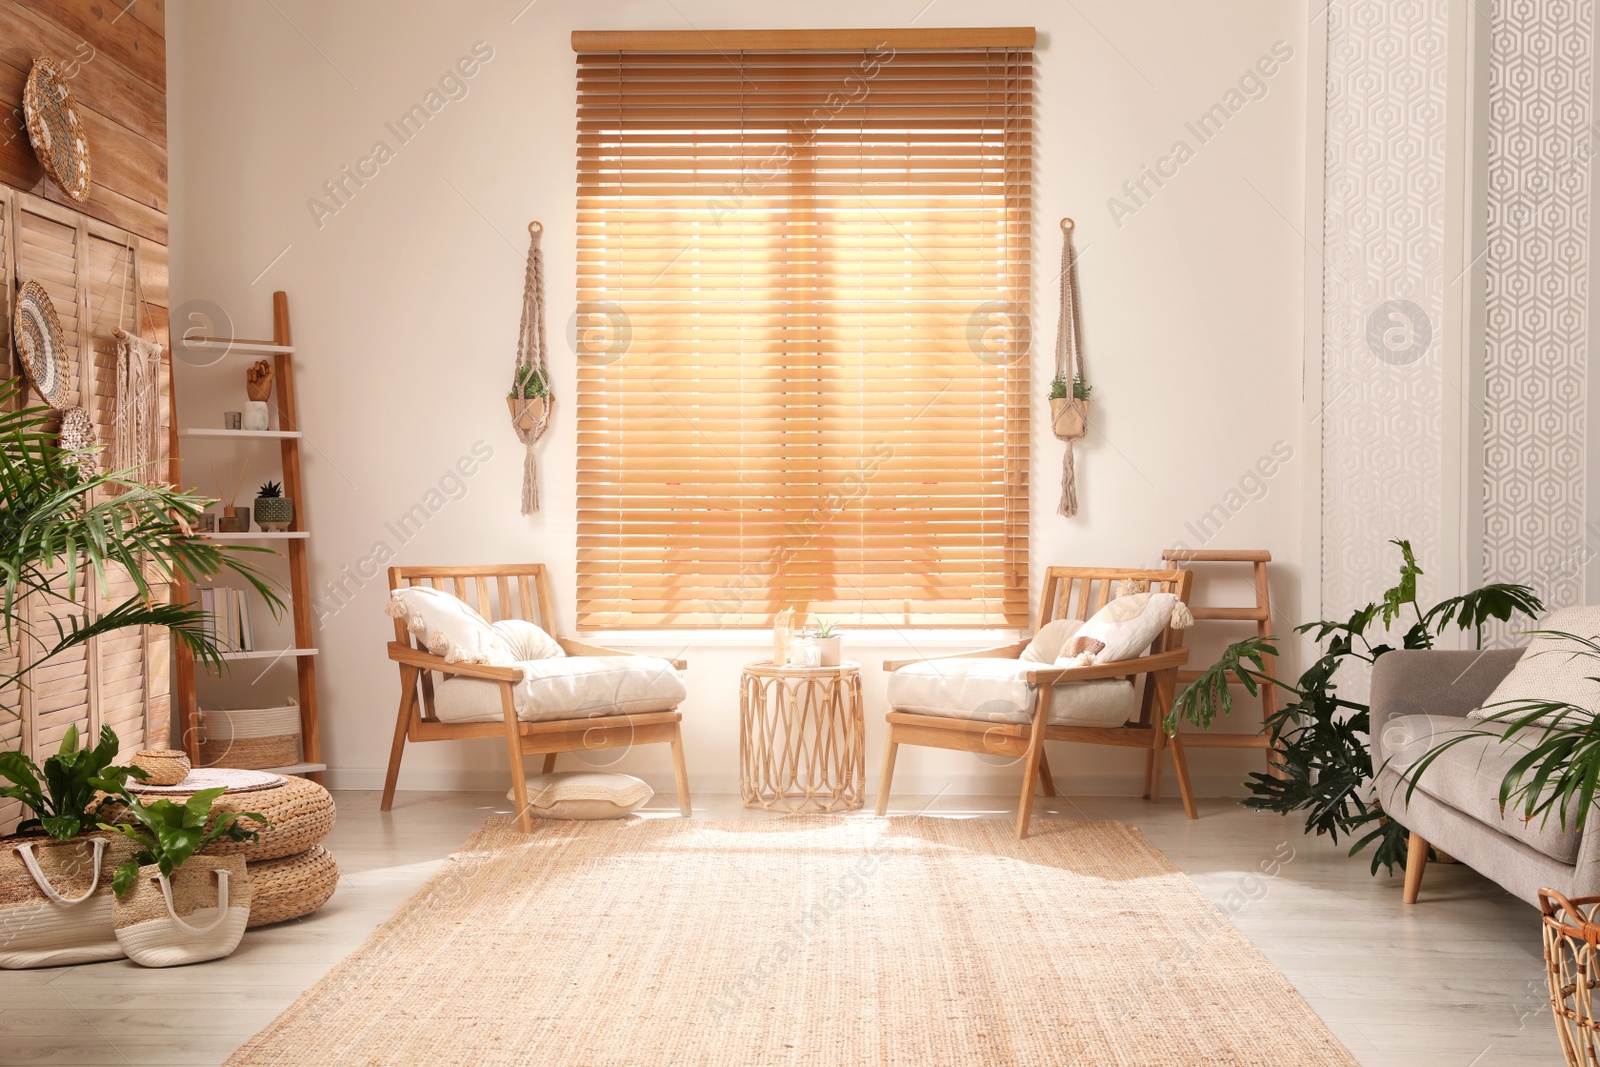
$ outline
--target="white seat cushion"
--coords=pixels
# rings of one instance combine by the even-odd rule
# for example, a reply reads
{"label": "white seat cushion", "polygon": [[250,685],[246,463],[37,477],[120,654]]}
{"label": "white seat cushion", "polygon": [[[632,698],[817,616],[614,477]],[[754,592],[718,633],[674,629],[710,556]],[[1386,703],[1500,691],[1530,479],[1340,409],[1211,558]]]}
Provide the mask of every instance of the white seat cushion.
{"label": "white seat cushion", "polygon": [[[514,703],[519,720],[538,721],[618,714],[635,714],[672,710],[687,696],[684,681],[670,662],[649,656],[564,656],[515,662],[525,678],[513,687]],[[446,676],[435,685],[435,712],[439,720],[452,723],[502,721],[500,684],[480,679]]]}
{"label": "white seat cushion", "polygon": [[[997,723],[1024,723],[1030,721],[1035,687],[1025,681],[1027,671],[1042,669],[1039,663],[1018,659],[975,658],[942,660],[914,664],[895,671],[888,681],[888,702],[896,711]],[[1052,725],[1117,726],[1137,717],[1138,703],[1132,683],[1122,678],[1056,685],[1052,694],[1048,722]]]}

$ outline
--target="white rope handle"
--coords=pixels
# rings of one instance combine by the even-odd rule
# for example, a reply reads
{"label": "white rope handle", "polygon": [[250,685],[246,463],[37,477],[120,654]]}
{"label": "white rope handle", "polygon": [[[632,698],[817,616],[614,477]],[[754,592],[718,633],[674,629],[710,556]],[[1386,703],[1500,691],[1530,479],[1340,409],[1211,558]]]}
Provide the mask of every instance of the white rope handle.
{"label": "white rope handle", "polygon": [[157,874],[156,879],[161,887],[168,912],[174,923],[191,935],[200,936],[212,931],[228,918],[229,884],[230,871],[223,869],[215,869],[212,873],[216,876],[218,883],[218,912],[213,921],[203,928],[192,926],[179,917],[175,909],[170,882],[165,875]]}
{"label": "white rope handle", "polygon": [[92,839],[94,858],[94,875],[88,890],[76,898],[66,898],[51,886],[34,857],[31,843],[25,843],[14,847],[13,851],[20,856],[26,868],[41,892],[47,899],[56,904],[68,906],[79,904],[90,898],[96,891],[101,873],[103,856],[107,843],[105,838],[97,837]]}

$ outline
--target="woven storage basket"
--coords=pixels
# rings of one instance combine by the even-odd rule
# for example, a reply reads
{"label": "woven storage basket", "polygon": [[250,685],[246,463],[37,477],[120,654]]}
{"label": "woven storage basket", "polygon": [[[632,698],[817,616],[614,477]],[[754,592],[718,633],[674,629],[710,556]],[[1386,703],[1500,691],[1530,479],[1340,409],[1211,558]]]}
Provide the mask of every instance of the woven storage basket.
{"label": "woven storage basket", "polygon": [[286,767],[299,761],[300,722],[298,705],[292,702],[284,706],[271,708],[202,710],[199,752],[201,767],[220,766],[250,769]]}
{"label": "woven storage basket", "polygon": [[[272,826],[260,831],[259,841],[234,842],[219,838],[202,850],[205,855],[241,855],[251,863],[302,853],[322,841],[335,823],[334,800],[325,788],[311,781],[291,776],[281,785],[272,788],[225,794],[216,800],[208,827],[214,824],[215,815],[231,812],[255,812],[264,816]],[[180,805],[188,798],[182,794],[162,794]]]}
{"label": "woven storage basket", "polygon": [[191,766],[188,756],[182,751],[159,749],[146,749],[138,752],[130,761],[131,765],[146,772],[147,776],[144,781],[152,785],[163,786],[179,784],[188,776]]}
{"label": "woven storage basket", "polygon": [[115,937],[129,958],[145,967],[163,967],[190,964],[228,956],[237,947],[245,929],[251,905],[251,891],[245,863],[237,857],[192,857],[169,877],[161,875],[158,865],[140,867],[138,877],[126,896],[113,902]]}
{"label": "woven storage basket", "polygon": [[307,851],[278,859],[248,863],[252,900],[248,926],[252,928],[302,917],[321,907],[333,895],[340,874],[332,856],[320,846],[314,846]]}

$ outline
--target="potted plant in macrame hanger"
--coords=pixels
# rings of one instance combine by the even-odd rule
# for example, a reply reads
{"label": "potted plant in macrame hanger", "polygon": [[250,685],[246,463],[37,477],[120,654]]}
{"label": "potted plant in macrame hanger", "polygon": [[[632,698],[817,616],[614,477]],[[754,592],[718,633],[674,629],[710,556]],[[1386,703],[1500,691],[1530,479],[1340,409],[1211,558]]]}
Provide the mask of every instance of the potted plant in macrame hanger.
{"label": "potted plant in macrame hanger", "polygon": [[543,372],[535,363],[524,363],[517,366],[514,373],[513,387],[507,398],[508,406],[515,428],[526,433],[537,427],[544,417],[549,392],[548,383]]}
{"label": "potted plant in macrame hanger", "polygon": [[1065,375],[1058,375],[1052,382],[1049,397],[1053,432],[1061,441],[1085,437],[1092,388],[1079,377],[1072,378],[1070,383]]}

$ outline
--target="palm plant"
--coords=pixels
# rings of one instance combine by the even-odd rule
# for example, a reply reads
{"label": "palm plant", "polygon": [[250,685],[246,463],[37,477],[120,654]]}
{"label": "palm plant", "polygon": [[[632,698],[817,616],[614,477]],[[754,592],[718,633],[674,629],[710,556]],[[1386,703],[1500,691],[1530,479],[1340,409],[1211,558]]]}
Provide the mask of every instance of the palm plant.
{"label": "palm plant", "polygon": [[[1402,556],[1399,582],[1376,601],[1357,610],[1345,621],[1315,621],[1295,628],[1326,647],[1295,683],[1264,674],[1264,659],[1279,655],[1274,639],[1254,637],[1230,645],[1219,659],[1178,695],[1164,725],[1171,734],[1181,718],[1202,729],[1232,709],[1231,678],[1255,696],[1268,681],[1290,697],[1265,723],[1269,740],[1281,757],[1274,774],[1256,772],[1248,775],[1246,807],[1284,814],[1304,812],[1306,828],[1337,842],[1340,834],[1361,835],[1349,850],[1352,855],[1373,844],[1372,872],[1404,862],[1407,831],[1383,813],[1369,789],[1374,771],[1368,746],[1369,706],[1339,694],[1340,670],[1352,661],[1370,664],[1394,649],[1429,649],[1450,627],[1473,632],[1481,649],[1484,625],[1491,619],[1506,621],[1517,613],[1535,617],[1544,607],[1530,587],[1497,583],[1443,601],[1424,612],[1417,600],[1417,578],[1423,575],[1408,541],[1396,541]],[[1405,626],[1398,645],[1386,640],[1397,624]]]}
{"label": "palm plant", "polygon": [[[0,615],[3,619],[3,643],[19,651],[16,673],[0,676],[0,689],[25,684],[28,672],[92,638],[129,626],[167,627],[201,662],[220,667],[222,648],[204,626],[204,613],[196,606],[156,602],[151,587],[181,578],[191,583],[227,570],[244,577],[276,614],[284,607],[263,573],[239,557],[245,552],[271,552],[265,548],[221,546],[193,534],[194,525],[213,500],[195,492],[139,481],[137,468],[84,476],[74,461],[82,454],[60,447],[48,430],[49,408],[12,409],[20,389],[15,379],[0,384]],[[22,609],[26,598],[36,598],[46,604],[76,601],[82,567],[92,568],[101,589],[108,589],[107,570],[125,573],[135,588],[131,595],[111,606],[82,614],[45,610],[50,630]]]}

